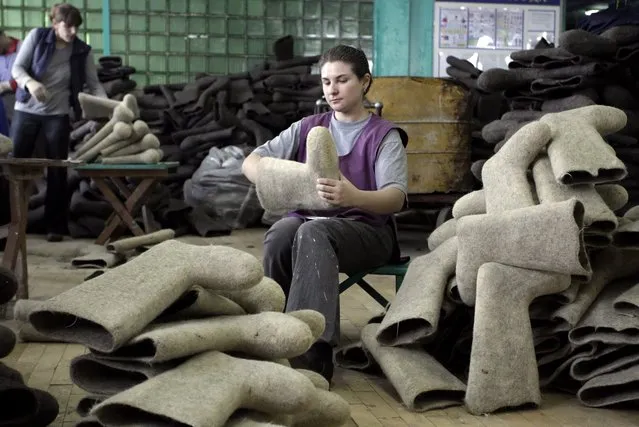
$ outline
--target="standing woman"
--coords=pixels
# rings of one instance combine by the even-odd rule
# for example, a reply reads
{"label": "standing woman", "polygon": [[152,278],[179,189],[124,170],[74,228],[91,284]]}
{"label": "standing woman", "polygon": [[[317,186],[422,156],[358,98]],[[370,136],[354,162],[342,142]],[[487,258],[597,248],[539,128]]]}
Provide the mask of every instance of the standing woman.
{"label": "standing woman", "polygon": [[[68,159],[71,113],[76,121],[82,118],[82,111],[77,97],[86,85],[91,93],[98,96],[106,97],[106,93],[100,84],[90,46],[78,38],[76,34],[82,22],[81,11],[69,4],[56,4],[51,9],[49,17],[52,24],[50,28],[38,28],[31,30],[23,42],[12,69],[12,74],[18,85],[14,115],[11,127],[11,136],[14,146],[13,157],[26,158],[33,156],[36,141],[44,141],[48,159]],[[47,227],[47,241],[60,241],[67,232],[68,197],[67,186],[67,172],[65,168],[49,168],[47,172],[47,188],[45,206],[45,220]],[[37,138],[41,131],[43,138]]]}

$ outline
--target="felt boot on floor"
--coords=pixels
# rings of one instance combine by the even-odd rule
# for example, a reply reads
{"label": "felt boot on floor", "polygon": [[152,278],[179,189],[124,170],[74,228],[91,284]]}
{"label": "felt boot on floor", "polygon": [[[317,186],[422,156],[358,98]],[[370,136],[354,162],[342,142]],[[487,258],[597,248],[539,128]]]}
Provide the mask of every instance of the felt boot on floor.
{"label": "felt boot on floor", "polygon": [[589,278],[592,272],[583,241],[583,204],[574,198],[568,201],[510,210],[497,215],[473,215],[460,218],[457,224],[458,252],[456,271],[456,279],[460,296],[466,305],[473,306],[475,302],[477,272],[481,265],[487,262],[498,262],[502,264],[524,268],[578,276]]}
{"label": "felt boot on floor", "polygon": [[271,360],[298,356],[307,351],[324,330],[324,316],[318,312],[310,310],[301,310],[296,312],[284,313],[266,312],[252,315],[222,316],[205,319],[184,321],[152,325],[148,329],[132,339],[120,348],[110,353],[93,352],[101,357],[116,360],[129,360],[150,363],[157,363],[194,355],[206,351],[238,352],[255,357]]}
{"label": "felt boot on floor", "polygon": [[207,289],[221,289],[232,290],[247,289],[259,283],[263,276],[263,268],[258,259],[245,252],[225,246],[197,246],[170,240],[155,246],[146,252],[120,266],[108,270],[102,275],[83,283],[44,302],[40,308],[29,315],[29,320],[38,331],[64,341],[80,343],[99,351],[107,352],[114,351],[143,330],[191,286],[199,285]]}
{"label": "felt boot on floor", "polygon": [[125,422],[149,425],[159,421],[179,423],[192,427],[222,427],[238,408],[250,409],[268,414],[295,414],[307,411],[312,407],[316,389],[312,381],[292,368],[271,362],[235,358],[219,352],[206,352],[193,357],[175,369],[166,372],[106,400],[92,409],[91,414],[96,416],[105,425],[121,425]]}
{"label": "felt boot on floor", "polygon": [[405,344],[412,344],[431,341],[437,332],[446,287],[451,276],[455,274],[458,242],[457,237],[452,237],[429,253],[418,257],[410,263],[403,283],[392,302],[379,328],[377,338],[381,344],[395,346]]}
{"label": "felt boot on floor", "polygon": [[362,330],[362,341],[367,350],[373,357],[397,392],[408,409],[419,412],[461,405],[463,400],[465,385],[419,346],[397,347],[390,347],[381,345],[376,337],[379,335],[379,324],[368,324]]}
{"label": "felt boot on floor", "polygon": [[538,296],[561,292],[570,286],[570,275],[518,268],[490,262],[480,266],[477,279],[477,296],[475,307],[472,348],[468,382],[465,399],[466,405],[470,412],[474,414],[490,413],[502,408],[510,408],[530,404],[539,405],[541,397],[537,364],[529,316],[529,304]]}
{"label": "felt boot on floor", "polygon": [[[639,345],[639,319],[619,313],[615,309],[613,303],[618,297],[636,284],[636,279],[631,278],[624,280],[618,280],[608,284],[598,296],[580,321],[569,333],[569,340],[576,345],[583,345],[593,341],[609,345]],[[639,263],[639,253],[635,261]]]}
{"label": "felt boot on floor", "polygon": [[556,328],[567,331],[575,327],[605,287],[610,283],[616,280],[636,275],[639,271],[638,252],[633,250],[610,247],[597,252],[592,258],[592,276],[590,280],[581,284],[574,302],[563,306],[557,309],[552,315],[552,319],[560,324]]}

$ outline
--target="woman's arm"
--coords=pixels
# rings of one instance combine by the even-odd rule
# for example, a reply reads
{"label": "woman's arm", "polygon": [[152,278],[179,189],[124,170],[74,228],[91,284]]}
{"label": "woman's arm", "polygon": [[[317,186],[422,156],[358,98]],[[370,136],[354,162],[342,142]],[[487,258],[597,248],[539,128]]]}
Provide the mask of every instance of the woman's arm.
{"label": "woman's arm", "polygon": [[297,151],[300,128],[300,121],[293,123],[290,127],[281,132],[279,135],[258,147],[248,156],[244,160],[242,166],[242,172],[251,183],[256,183],[257,177],[257,165],[262,157],[272,157],[291,160]]}
{"label": "woman's arm", "polygon": [[253,152],[246,157],[242,164],[242,172],[251,183],[255,184],[257,179],[257,168],[259,161],[263,157],[256,153],[257,152]]}
{"label": "woman's arm", "polygon": [[31,67],[31,64],[35,47],[35,36],[37,29],[33,29],[29,33],[20,46],[12,67],[11,70],[12,77],[16,80],[18,87],[25,88],[28,81],[33,79],[28,71]]}
{"label": "woman's arm", "polygon": [[380,145],[375,165],[375,177],[378,190],[372,191],[366,191],[358,189],[343,176],[341,180],[319,179],[317,188],[319,195],[333,205],[345,207],[357,207],[378,214],[390,214],[400,211],[403,207],[406,199],[408,175],[407,168],[407,156],[398,132],[394,130],[387,134]]}
{"label": "woman's arm", "polygon": [[90,93],[93,95],[105,98],[107,98],[107,95],[103,87],[100,82],[97,74],[97,70],[95,64],[93,55],[91,52],[87,55],[86,62],[85,70],[86,76],[86,84]]}

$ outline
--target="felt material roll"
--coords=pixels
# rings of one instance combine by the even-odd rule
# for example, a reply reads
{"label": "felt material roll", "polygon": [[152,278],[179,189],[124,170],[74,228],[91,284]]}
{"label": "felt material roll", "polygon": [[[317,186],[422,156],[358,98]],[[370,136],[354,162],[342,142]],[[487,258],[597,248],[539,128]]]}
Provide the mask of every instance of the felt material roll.
{"label": "felt material roll", "polygon": [[608,39],[614,42],[618,47],[627,45],[639,42],[639,28],[635,25],[618,25],[607,29],[600,34],[601,37]]}
{"label": "felt material roll", "polygon": [[126,253],[126,252],[137,248],[143,246],[155,245],[164,241],[172,239],[175,237],[175,231],[171,229],[164,229],[158,231],[146,234],[142,236],[137,236],[123,239],[107,244],[106,248],[108,252],[122,253]]}
{"label": "felt material roll", "polygon": [[616,132],[626,126],[626,117],[624,112],[615,108],[598,105],[594,105],[571,110],[559,113],[547,114],[539,120],[550,127],[552,139],[547,149],[555,177],[561,184],[570,185],[584,183],[601,183],[622,180],[627,174],[626,168],[601,137]]}
{"label": "felt material roll", "polygon": [[[502,408],[521,406],[527,404],[539,405],[541,401],[539,378],[531,328],[528,316],[529,305],[535,297],[563,291],[569,287],[570,279],[569,275],[520,268],[489,262],[480,267],[477,280],[477,295],[473,333],[473,341],[465,403],[470,412],[474,414],[490,413]],[[503,354],[510,354],[505,360]]]}
{"label": "felt material roll", "polygon": [[[163,363],[149,364],[138,362],[123,362],[100,359],[91,354],[85,354],[70,360],[70,376],[74,384],[89,393],[98,394],[113,395],[124,391],[160,374],[178,366],[183,360],[174,360]],[[99,403],[95,402],[92,406]]]}
{"label": "felt material roll", "polygon": [[146,326],[190,287],[196,284],[208,289],[222,289],[233,290],[246,289],[257,284],[263,278],[263,270],[259,261],[248,253],[224,246],[196,246],[170,240],[157,245],[123,265],[108,270],[102,275],[51,298],[39,309],[30,313],[29,320],[38,331],[59,339],[80,343],[97,350],[105,352],[113,351],[141,332]]}
{"label": "felt material roll", "polygon": [[617,297],[614,302],[613,305],[615,312],[629,316],[639,317],[639,285],[635,284],[634,286],[631,286]]}
{"label": "felt material roll", "polygon": [[457,223],[458,251],[456,271],[456,279],[460,295],[466,305],[473,306],[475,302],[477,272],[480,266],[487,262],[497,262],[507,265],[536,270],[588,277],[593,273],[586,253],[583,241],[583,205],[575,199],[567,201],[505,211],[498,215],[473,215],[460,218]]}
{"label": "felt material roll", "polygon": [[280,213],[301,209],[319,210],[332,208],[331,204],[320,198],[316,188],[318,178],[340,179],[339,162],[334,142],[328,129],[321,126],[317,126],[310,130],[307,140],[307,150],[306,163],[300,163],[296,161],[265,157],[259,160],[256,187],[259,200],[263,208],[269,212]]}
{"label": "felt material roll", "polygon": [[[614,300],[636,284],[635,278],[629,280],[619,280],[609,283],[601,292],[580,321],[569,333],[569,340],[576,345],[583,345],[594,341],[609,345],[639,345],[639,322],[637,318],[621,314],[616,312],[613,305]],[[639,261],[638,253],[635,261]]]}
{"label": "felt material roll", "polygon": [[296,357],[306,352],[324,330],[324,318],[319,312],[307,310],[299,313],[303,318],[299,319],[293,314],[267,312],[251,315],[225,316],[152,325],[120,348],[110,353],[94,352],[99,357],[117,360],[129,360],[148,363],[157,363],[194,355],[206,351],[239,352],[256,357],[270,360]]}
{"label": "felt material roll", "polygon": [[444,242],[431,252],[420,256],[411,261],[403,282],[378,329],[377,339],[381,345],[394,346],[431,341],[437,332],[446,287],[450,278],[454,274],[457,258],[458,237],[452,237]]}
{"label": "felt material roll", "polygon": [[[235,358],[218,352],[206,352],[193,357],[175,369],[166,372],[112,397],[93,408],[91,412],[104,424],[116,426],[136,424],[149,425],[160,422],[177,424],[194,427],[222,427],[238,408],[250,409],[269,414],[294,414],[309,410],[316,395],[316,388],[306,376],[290,368],[271,362]],[[166,402],[175,402],[169,406]]]}
{"label": "felt material roll", "polygon": [[398,393],[403,403],[410,410],[419,412],[461,405],[466,387],[461,381],[448,371],[430,355],[418,347],[390,347],[381,345],[375,337],[379,335],[378,324],[368,324],[362,330],[362,342],[377,362],[388,379]]}
{"label": "felt material roll", "polygon": [[532,168],[534,182],[537,196],[541,204],[552,203],[568,200],[574,197],[582,203],[584,207],[584,224],[587,232],[609,233],[616,229],[618,224],[616,216],[596,190],[594,184],[580,184],[569,186],[558,183],[555,179],[550,160],[547,156],[540,156],[535,162]]}
{"label": "felt material roll", "polygon": [[599,408],[604,407],[623,404],[635,405],[639,399],[639,364],[615,372],[601,375],[590,380],[583,385],[577,394],[579,401],[586,406]]}

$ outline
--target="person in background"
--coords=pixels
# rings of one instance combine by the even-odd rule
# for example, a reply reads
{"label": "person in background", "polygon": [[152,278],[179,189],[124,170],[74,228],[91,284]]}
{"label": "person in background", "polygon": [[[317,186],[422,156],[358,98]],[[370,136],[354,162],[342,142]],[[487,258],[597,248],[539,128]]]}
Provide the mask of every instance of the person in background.
{"label": "person in background", "polygon": [[17,84],[11,73],[12,67],[15,61],[20,44],[20,40],[13,37],[8,36],[4,31],[0,29],[0,93],[3,102],[0,105],[0,133],[9,137],[9,124],[11,120],[15,101],[15,92],[17,88]]}
{"label": "person in background", "polygon": [[[82,22],[81,11],[69,4],[57,4],[52,7],[49,15],[51,27],[32,29],[23,42],[12,69],[12,75],[17,84],[15,111],[10,131],[14,146],[13,155],[16,159],[33,157],[36,141],[44,141],[47,159],[68,159],[71,114],[76,121],[83,117],[77,94],[86,86],[91,94],[107,98],[106,94],[98,79],[97,72],[90,46],[76,36]],[[69,199],[67,189],[67,172],[65,168],[50,168],[47,172],[47,187],[45,205],[45,219],[47,226],[47,241],[61,241],[67,232],[67,223]],[[43,138],[37,138],[41,131]]]}
{"label": "person in background", "polygon": [[255,183],[258,178],[258,164],[263,157],[272,157],[305,162],[306,138],[310,130],[316,126],[328,127],[336,145],[342,177],[338,180],[319,178],[316,187],[318,195],[332,205],[334,209],[323,211],[295,211],[277,221],[265,234],[263,267],[266,275],[276,281],[283,289],[287,297],[286,312],[304,309],[316,310],[324,315],[327,326],[322,336],[304,355],[291,361],[292,365],[312,370],[321,374],[330,382],[333,374],[333,347],[339,343],[339,271],[353,273],[383,265],[391,260],[400,258],[393,214],[402,209],[406,199],[408,175],[406,150],[407,135],[401,128],[367,111],[364,104],[365,95],[372,83],[368,60],[362,50],[349,46],[339,45],[325,52],[319,61],[324,95],[333,111],[307,117],[293,124],[273,139],[258,147],[245,159],[242,170],[248,179]]}

